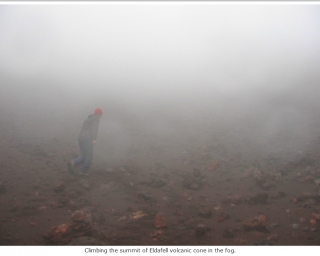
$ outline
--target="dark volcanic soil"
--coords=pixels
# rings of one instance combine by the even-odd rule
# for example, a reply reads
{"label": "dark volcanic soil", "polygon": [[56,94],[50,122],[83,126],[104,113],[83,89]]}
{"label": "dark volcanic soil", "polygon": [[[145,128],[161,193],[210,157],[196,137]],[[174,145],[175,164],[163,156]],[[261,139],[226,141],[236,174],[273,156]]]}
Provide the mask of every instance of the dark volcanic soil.
{"label": "dark volcanic soil", "polygon": [[[67,161],[79,154],[77,138],[82,122],[88,113],[73,115],[61,114],[31,115],[32,110],[14,109],[13,105],[3,105],[1,109],[0,150],[0,207],[0,245],[13,245],[70,244],[75,238],[84,236],[94,238],[95,242],[107,245],[265,245],[320,245],[320,145],[318,128],[320,122],[315,118],[311,124],[311,136],[296,137],[290,126],[286,126],[277,133],[265,138],[254,133],[260,129],[251,117],[235,117],[222,126],[225,116],[214,115],[206,120],[199,116],[191,122],[179,122],[179,119],[160,121],[126,118],[118,113],[105,114],[101,123],[94,159],[88,179],[70,175],[67,169]],[[86,212],[89,216],[86,221],[75,221],[75,213],[80,210]],[[63,228],[65,223],[72,231]]]}

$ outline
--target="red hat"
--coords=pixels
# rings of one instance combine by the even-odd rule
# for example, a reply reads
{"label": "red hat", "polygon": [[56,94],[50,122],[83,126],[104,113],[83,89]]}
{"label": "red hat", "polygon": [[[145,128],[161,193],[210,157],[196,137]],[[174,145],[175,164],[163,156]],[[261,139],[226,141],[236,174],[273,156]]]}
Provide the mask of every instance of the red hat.
{"label": "red hat", "polygon": [[101,117],[103,113],[101,109],[102,108],[96,108],[94,112],[95,115],[100,115]]}

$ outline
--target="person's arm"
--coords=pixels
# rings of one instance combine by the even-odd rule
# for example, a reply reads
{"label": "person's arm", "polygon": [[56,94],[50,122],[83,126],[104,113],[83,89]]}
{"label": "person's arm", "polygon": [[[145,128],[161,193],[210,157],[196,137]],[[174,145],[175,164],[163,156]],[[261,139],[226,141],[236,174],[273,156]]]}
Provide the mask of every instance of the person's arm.
{"label": "person's arm", "polygon": [[92,125],[92,132],[93,144],[97,143],[96,142],[98,130],[99,124],[99,118],[95,119]]}

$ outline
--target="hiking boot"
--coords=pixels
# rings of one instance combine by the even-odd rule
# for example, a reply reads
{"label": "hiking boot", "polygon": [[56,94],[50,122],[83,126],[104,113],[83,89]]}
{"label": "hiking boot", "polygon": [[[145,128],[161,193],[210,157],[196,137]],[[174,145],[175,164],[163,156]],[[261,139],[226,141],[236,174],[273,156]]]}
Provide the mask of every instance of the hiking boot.
{"label": "hiking boot", "polygon": [[68,162],[68,170],[70,174],[74,174],[75,165],[73,160],[72,160]]}
{"label": "hiking boot", "polygon": [[79,176],[89,176],[89,173],[80,171],[79,174]]}

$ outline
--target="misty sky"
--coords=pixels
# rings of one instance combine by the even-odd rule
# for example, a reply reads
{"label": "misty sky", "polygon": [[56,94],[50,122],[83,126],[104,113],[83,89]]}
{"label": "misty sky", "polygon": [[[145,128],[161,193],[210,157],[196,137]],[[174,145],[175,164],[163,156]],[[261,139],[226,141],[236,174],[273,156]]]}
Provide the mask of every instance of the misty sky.
{"label": "misty sky", "polygon": [[123,4],[21,5],[1,5],[0,32],[0,67],[2,72],[28,79],[35,75],[42,75],[58,79],[59,83],[74,88],[88,85],[118,96],[128,90],[142,97],[144,93],[159,96],[170,91],[175,97],[184,94],[187,98],[200,90],[209,91],[213,88],[228,93],[235,93],[241,90],[268,86],[273,90],[282,90],[293,85],[300,75],[319,63],[320,23],[320,9],[319,5],[239,4],[169,4],[159,3],[139,4],[121,3]]}
{"label": "misty sky", "polygon": [[[209,109],[221,99],[227,101],[230,107],[238,101],[246,102],[249,106],[239,104],[241,112],[252,105],[268,100],[273,104],[288,104],[292,101],[302,104],[309,100],[318,110],[320,53],[320,6],[316,4],[267,4],[167,3],[143,3],[59,4],[30,4],[20,5],[0,4],[0,70],[2,87],[17,88],[23,101],[29,93],[35,102],[40,99],[48,104],[54,104],[65,98],[78,101],[79,105],[72,108],[75,112],[82,104],[92,109],[98,105],[102,107],[104,102],[113,101],[124,106],[128,109],[140,108],[146,111],[150,108],[171,112],[187,109]],[[292,108],[283,108],[277,112],[271,122],[276,122],[291,113]],[[292,116],[299,119],[304,115],[297,111]]]}

